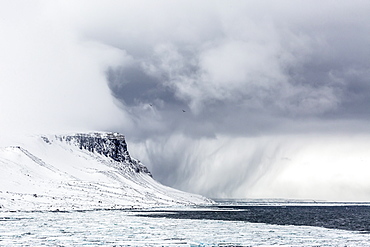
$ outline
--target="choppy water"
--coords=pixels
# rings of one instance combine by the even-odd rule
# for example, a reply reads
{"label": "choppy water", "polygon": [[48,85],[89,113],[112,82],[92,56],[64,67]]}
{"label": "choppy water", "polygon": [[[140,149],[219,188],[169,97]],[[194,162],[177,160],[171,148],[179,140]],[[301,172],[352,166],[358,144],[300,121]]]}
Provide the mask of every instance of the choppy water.
{"label": "choppy water", "polygon": [[80,246],[84,245],[93,246],[103,245],[108,246],[370,246],[370,236],[368,232],[370,215],[368,206],[320,206],[259,206],[242,204],[244,205],[221,205],[217,208],[166,210],[136,212],[130,211],[38,212],[0,212],[0,246]]}

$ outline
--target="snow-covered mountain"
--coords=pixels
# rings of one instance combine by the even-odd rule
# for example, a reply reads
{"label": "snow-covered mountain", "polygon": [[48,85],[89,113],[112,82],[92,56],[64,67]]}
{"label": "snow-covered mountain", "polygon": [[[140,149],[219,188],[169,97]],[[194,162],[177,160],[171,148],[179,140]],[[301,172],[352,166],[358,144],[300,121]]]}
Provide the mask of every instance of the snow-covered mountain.
{"label": "snow-covered mountain", "polygon": [[201,196],[187,193],[167,187],[155,181],[146,167],[139,161],[130,156],[127,147],[124,136],[117,133],[82,133],[84,134],[38,136],[17,146],[0,148],[0,210],[62,210],[85,209],[110,209],[133,208],[179,205],[207,204],[213,202]]}

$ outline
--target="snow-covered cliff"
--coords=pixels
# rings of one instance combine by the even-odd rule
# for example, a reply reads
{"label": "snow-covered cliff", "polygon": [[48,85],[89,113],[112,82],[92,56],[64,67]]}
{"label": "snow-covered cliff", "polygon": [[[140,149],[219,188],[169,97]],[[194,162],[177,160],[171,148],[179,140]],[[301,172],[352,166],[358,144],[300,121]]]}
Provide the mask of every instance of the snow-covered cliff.
{"label": "snow-covered cliff", "polygon": [[44,210],[105,209],[138,208],[177,205],[190,205],[211,203],[211,201],[201,196],[187,193],[167,187],[155,181],[146,167],[139,161],[131,157],[128,151],[124,136],[117,133],[84,133],[69,135],[54,135],[37,137],[21,145],[8,147],[0,149],[0,210]]}
{"label": "snow-covered cliff", "polygon": [[[133,169],[137,172],[142,172],[146,173],[151,176],[152,176],[148,169],[142,163],[137,160],[132,158],[129,153],[127,147],[126,143],[125,138],[122,134],[116,133],[78,133],[80,134],[68,135],[62,135],[56,137],[59,141],[69,143],[67,144],[78,146],[82,150],[86,150],[95,153],[99,154],[112,159],[115,161],[120,162]],[[47,137],[43,136],[43,140],[50,143]]]}

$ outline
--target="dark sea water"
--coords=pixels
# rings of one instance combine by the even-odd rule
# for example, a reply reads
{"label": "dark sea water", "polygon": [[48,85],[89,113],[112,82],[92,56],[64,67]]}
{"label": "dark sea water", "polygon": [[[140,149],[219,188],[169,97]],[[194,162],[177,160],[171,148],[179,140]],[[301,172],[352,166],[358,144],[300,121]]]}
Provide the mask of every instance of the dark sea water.
{"label": "dark sea water", "polygon": [[279,205],[272,205],[269,203],[256,205],[256,203],[231,203],[222,201],[216,206],[202,210],[177,211],[171,210],[165,211],[165,210],[145,215],[147,217],[163,217],[177,219],[196,219],[232,221],[237,221],[255,223],[263,223],[277,225],[310,226],[353,231],[358,231],[365,234],[370,234],[370,204],[364,203],[353,204],[349,203],[320,203],[318,206],[317,203],[283,203]]}

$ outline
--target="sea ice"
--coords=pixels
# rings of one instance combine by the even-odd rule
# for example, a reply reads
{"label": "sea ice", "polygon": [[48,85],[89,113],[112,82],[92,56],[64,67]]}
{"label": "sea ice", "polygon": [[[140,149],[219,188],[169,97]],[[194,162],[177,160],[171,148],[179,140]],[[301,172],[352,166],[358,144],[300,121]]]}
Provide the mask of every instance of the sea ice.
{"label": "sea ice", "polygon": [[0,212],[0,246],[22,246],[26,245],[33,246],[54,246],[58,245],[65,246],[90,245],[129,246],[340,246],[350,246],[359,247],[370,246],[370,235],[356,232],[304,226],[283,226],[253,223],[229,221],[207,220],[174,219],[164,218],[152,218],[137,216],[138,212],[113,210],[109,211],[84,211],[60,212]]}

